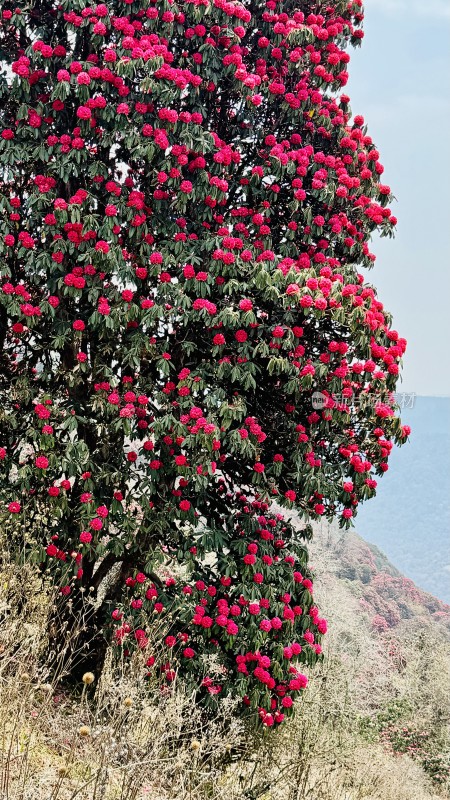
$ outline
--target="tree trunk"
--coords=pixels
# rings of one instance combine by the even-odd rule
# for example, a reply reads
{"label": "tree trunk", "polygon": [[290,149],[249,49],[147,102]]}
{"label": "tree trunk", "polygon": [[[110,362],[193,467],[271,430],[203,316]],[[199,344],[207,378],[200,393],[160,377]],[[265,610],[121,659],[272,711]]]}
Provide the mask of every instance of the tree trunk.
{"label": "tree trunk", "polygon": [[78,591],[69,600],[63,596],[57,599],[48,621],[48,642],[44,662],[49,676],[53,681],[73,684],[79,682],[85,672],[92,672],[97,679],[103,670],[108,643],[103,631],[105,620],[104,603],[96,608],[94,604],[86,601],[82,592]]}
{"label": "tree trunk", "polygon": [[[54,680],[72,684],[79,682],[85,672],[92,672],[98,680],[102,672],[110,639],[105,633],[105,629],[110,619],[110,609],[120,598],[126,578],[131,574],[132,565],[124,559],[113,578],[111,570],[117,565],[118,558],[111,554],[104,559],[93,573],[89,570],[88,586],[74,588],[69,597],[58,595],[48,620],[48,641],[44,663],[50,677]],[[108,588],[99,602],[96,596],[103,579],[108,579]]]}

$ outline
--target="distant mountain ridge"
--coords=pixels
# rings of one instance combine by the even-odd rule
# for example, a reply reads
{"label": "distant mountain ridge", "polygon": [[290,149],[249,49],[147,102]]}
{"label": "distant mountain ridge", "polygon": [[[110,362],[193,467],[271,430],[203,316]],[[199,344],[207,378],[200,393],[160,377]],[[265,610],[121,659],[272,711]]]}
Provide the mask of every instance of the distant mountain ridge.
{"label": "distant mountain ridge", "polygon": [[373,628],[380,632],[396,628],[409,619],[420,620],[425,624],[436,624],[450,635],[450,606],[430,593],[416,586],[413,580],[403,575],[377,546],[367,542],[354,531],[343,531],[336,526],[320,523],[315,526],[314,540],[309,545],[312,566],[317,570],[319,591],[323,588],[330,587],[336,579],[348,586]]}
{"label": "distant mountain ridge", "polygon": [[361,536],[379,546],[402,572],[414,580],[417,585],[450,603],[450,397],[428,397],[405,395],[405,406],[401,412],[402,420],[411,427],[410,441],[401,448],[394,448],[389,461],[389,470],[379,481],[376,497],[363,505],[358,512],[355,524]]}

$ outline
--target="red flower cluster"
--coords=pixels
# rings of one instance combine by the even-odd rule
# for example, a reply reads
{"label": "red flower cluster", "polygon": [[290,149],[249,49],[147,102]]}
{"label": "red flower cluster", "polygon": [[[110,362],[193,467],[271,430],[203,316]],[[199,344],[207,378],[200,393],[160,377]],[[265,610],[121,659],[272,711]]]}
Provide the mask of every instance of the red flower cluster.
{"label": "red flower cluster", "polygon": [[[283,519],[283,515],[270,513],[267,503],[237,495],[235,501],[243,509],[236,514],[233,529],[226,540],[227,554],[217,554],[214,535],[194,532],[184,540],[184,560],[190,567],[193,578],[189,583],[169,578],[160,586],[140,572],[127,580],[128,596],[126,603],[112,612],[112,620],[118,624],[113,633],[115,641],[128,653],[149,639],[152,615],[156,613],[169,632],[163,641],[167,650],[158,662],[153,655],[149,666],[158,669],[163,682],[171,682],[176,672],[211,705],[228,694],[240,694],[244,705],[253,708],[267,726],[282,722],[291,712],[296,695],[307,685],[307,677],[295,666],[298,661],[311,666],[321,653],[320,641],[327,627],[313,601],[313,585],[302,540],[307,531],[297,531]],[[221,669],[221,681],[204,680],[204,658],[212,655]],[[218,570],[209,572],[204,564],[215,556]],[[219,483],[218,491],[223,491],[224,485]],[[274,594],[274,587],[278,587],[279,594]]]}

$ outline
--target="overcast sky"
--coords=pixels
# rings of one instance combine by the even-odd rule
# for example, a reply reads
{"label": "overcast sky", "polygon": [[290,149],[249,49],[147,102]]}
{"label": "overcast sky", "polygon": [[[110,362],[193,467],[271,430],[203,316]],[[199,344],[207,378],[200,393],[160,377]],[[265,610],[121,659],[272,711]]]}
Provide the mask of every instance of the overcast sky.
{"label": "overcast sky", "polygon": [[385,239],[374,241],[372,248],[378,260],[367,277],[378,288],[380,300],[394,315],[394,326],[408,341],[401,391],[414,392],[420,395],[450,395],[450,359],[447,352],[450,342],[450,257],[450,61],[449,56],[450,0],[365,0],[365,37],[360,48],[353,52],[349,70],[350,80],[347,87],[353,112],[364,116],[385,168],[382,181],[390,185],[397,199],[392,208],[399,221],[395,240]]}

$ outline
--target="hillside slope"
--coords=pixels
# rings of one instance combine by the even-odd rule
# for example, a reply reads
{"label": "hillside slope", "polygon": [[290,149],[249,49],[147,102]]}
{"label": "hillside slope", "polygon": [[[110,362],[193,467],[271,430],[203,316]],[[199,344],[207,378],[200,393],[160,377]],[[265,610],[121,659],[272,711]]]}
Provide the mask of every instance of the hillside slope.
{"label": "hillside slope", "polygon": [[[347,589],[349,595],[358,600],[358,610],[365,614],[370,625],[379,632],[387,631],[402,630],[406,621],[411,620],[431,627],[445,636],[445,629],[450,636],[450,606],[427,592],[417,587],[412,580],[403,576],[397,568],[393,566],[379,548],[366,542],[354,531],[342,531],[338,527],[324,523],[315,525],[314,537],[309,546],[311,561],[317,572],[319,591],[326,601],[327,594],[338,590],[338,581],[342,590]],[[330,608],[332,616],[337,611],[333,602]]]}
{"label": "hillside slope", "polygon": [[68,693],[57,682],[49,683],[39,656],[45,643],[45,620],[49,602],[32,567],[16,568],[5,560],[0,569],[0,609],[3,621],[0,636],[0,797],[16,800],[188,800],[435,800],[448,797],[449,753],[448,713],[450,648],[449,635],[450,608],[403,577],[378,549],[366,543],[357,534],[318,524],[309,547],[317,577],[314,590],[317,603],[329,622],[323,665],[313,671],[296,716],[277,731],[260,735],[258,746],[240,722],[229,722],[233,704],[224,704],[223,715],[206,725],[204,715],[176,682],[170,695],[144,683],[142,664],[135,662],[118,673],[109,666],[100,680],[85,689]]}
{"label": "hillside slope", "polygon": [[449,717],[448,698],[450,694],[450,606],[422,590],[397,570],[377,547],[366,542],[354,531],[343,532],[336,526],[318,524],[309,545],[312,564],[316,572],[315,591],[318,604],[330,623],[326,652],[328,657],[344,664],[361,732],[367,735],[367,741],[383,743],[386,754],[408,754],[443,791],[449,780]]}

